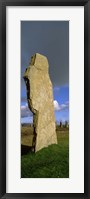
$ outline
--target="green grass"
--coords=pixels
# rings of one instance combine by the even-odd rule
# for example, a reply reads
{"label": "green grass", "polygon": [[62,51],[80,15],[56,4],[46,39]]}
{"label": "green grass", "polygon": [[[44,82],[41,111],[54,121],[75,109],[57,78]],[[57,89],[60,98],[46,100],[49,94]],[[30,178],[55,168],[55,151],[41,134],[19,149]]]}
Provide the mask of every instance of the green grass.
{"label": "green grass", "polygon": [[61,133],[59,130],[57,133],[58,144],[57,145],[55,144],[49,146],[49,147],[41,149],[41,150],[35,153],[28,153],[27,155],[23,155],[21,158],[21,177],[24,178],[68,178],[69,176],[69,133],[67,132],[66,131]]}

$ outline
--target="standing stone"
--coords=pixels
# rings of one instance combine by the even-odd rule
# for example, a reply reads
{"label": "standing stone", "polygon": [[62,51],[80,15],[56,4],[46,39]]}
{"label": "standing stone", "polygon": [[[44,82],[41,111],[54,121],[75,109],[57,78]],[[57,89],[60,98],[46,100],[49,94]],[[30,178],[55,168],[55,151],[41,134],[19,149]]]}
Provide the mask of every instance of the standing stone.
{"label": "standing stone", "polygon": [[53,97],[52,84],[49,75],[48,70],[49,64],[48,66],[48,61],[46,57],[40,54],[36,53],[35,55],[31,57],[31,61],[29,66],[26,70],[24,75],[24,79],[26,84],[27,91],[27,95],[28,105],[30,109],[33,113],[33,120],[34,134],[32,146],[34,149],[34,151],[37,151],[44,147],[48,147],[47,146],[55,143],[56,144],[57,144],[57,140],[55,123],[54,108]]}

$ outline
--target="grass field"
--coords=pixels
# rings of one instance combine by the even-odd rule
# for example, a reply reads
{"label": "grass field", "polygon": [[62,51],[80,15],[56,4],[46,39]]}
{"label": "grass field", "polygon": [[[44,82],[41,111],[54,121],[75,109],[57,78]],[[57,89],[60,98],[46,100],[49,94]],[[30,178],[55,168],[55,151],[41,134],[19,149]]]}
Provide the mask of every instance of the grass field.
{"label": "grass field", "polygon": [[22,127],[21,139],[22,147],[21,166],[21,177],[24,178],[68,178],[69,176],[69,130],[67,129],[61,129],[63,130],[57,129],[57,136],[58,142],[57,146],[56,144],[51,145],[46,148],[44,148],[37,152],[36,153],[30,152],[31,145],[32,139],[32,135],[33,131],[32,127],[28,127],[24,126],[26,127]]}

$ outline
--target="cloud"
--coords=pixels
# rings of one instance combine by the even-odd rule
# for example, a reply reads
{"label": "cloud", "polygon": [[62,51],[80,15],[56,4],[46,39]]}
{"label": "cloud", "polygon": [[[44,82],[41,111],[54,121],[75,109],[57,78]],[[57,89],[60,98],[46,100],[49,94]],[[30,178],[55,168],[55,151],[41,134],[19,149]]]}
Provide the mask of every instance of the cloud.
{"label": "cloud", "polygon": [[69,102],[67,100],[65,103],[60,105],[55,99],[54,101],[54,110],[57,111],[61,111],[69,108]]}
{"label": "cloud", "polygon": [[[33,113],[29,110],[27,102],[26,104],[21,106],[21,118],[25,118],[27,117],[30,118],[28,117],[33,117]],[[54,100],[54,110],[57,111],[61,111],[69,108],[69,102],[67,101],[64,103],[60,105],[57,100]]]}
{"label": "cloud", "polygon": [[33,115],[33,113],[29,110],[27,102],[26,104],[21,106],[21,118],[28,117],[32,117]]}
{"label": "cloud", "polygon": [[55,100],[54,101],[54,107],[55,111],[60,111],[60,107],[59,103]]}

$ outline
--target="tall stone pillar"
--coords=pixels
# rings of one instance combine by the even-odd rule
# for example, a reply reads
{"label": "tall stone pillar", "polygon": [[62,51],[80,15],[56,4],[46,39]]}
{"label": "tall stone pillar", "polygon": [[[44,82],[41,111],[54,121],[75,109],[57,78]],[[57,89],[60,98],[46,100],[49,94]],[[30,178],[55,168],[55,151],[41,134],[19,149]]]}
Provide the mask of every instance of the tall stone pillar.
{"label": "tall stone pillar", "polygon": [[56,145],[57,141],[56,130],[55,121],[54,110],[53,95],[52,84],[49,76],[48,69],[49,68],[48,61],[46,57],[40,54],[36,53],[33,57],[32,55],[31,61],[29,66],[26,70],[24,74],[24,79],[26,84],[27,92],[27,97],[28,105],[30,109],[33,113],[33,120],[34,132],[33,141],[32,145],[35,151],[37,151],[44,147],[48,147],[47,146],[55,143]]}

